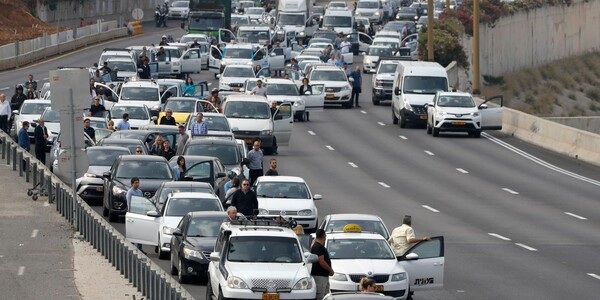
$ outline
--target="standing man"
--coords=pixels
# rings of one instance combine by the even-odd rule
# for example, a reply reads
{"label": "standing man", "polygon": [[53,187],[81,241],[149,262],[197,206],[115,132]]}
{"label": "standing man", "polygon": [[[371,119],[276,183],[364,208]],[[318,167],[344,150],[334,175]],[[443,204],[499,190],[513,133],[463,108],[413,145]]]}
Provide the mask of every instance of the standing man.
{"label": "standing man", "polygon": [[257,84],[251,91],[253,95],[257,95],[266,97],[267,95],[267,91],[266,87],[263,87],[262,84],[263,83],[261,79],[257,80]]}
{"label": "standing man", "polygon": [[9,131],[8,122],[11,116],[11,104],[6,101],[6,97],[5,94],[0,94],[0,129],[8,134],[9,134]]}
{"label": "standing man", "polygon": [[23,86],[28,87],[30,83],[31,84],[33,89],[37,91],[37,81],[34,80],[32,74],[30,74],[28,75],[28,79]]}
{"label": "standing man", "polygon": [[[130,182],[131,182],[131,187],[127,192],[126,196],[127,206],[128,211],[130,211],[131,207],[131,202],[132,196],[136,196],[143,197],[143,193],[141,189],[139,189],[139,178],[137,177],[133,177]],[[139,250],[142,250],[142,244],[138,243],[136,245]]]}
{"label": "standing man", "polygon": [[263,153],[260,148],[261,144],[261,140],[258,138],[253,139],[253,149],[247,153],[247,157],[250,161],[248,165],[249,168],[250,184],[254,183],[258,177],[263,176]]}
{"label": "standing man", "polygon": [[334,272],[331,266],[331,262],[328,251],[325,247],[326,235],[324,229],[317,229],[316,234],[316,238],[311,248],[311,253],[318,256],[318,262],[313,263],[312,266],[311,275],[314,279],[316,284],[316,299],[319,300],[323,299],[324,296],[330,292],[329,277],[334,275]]}
{"label": "standing man", "polygon": [[163,150],[158,154],[161,156],[165,157],[167,160],[168,161],[173,157],[174,157],[176,153],[175,152],[170,146],[170,141],[169,139],[165,139],[163,143]]}
{"label": "standing man", "polygon": [[185,130],[185,126],[181,125],[178,128],[178,133],[176,144],[176,155],[183,155],[183,153],[184,147],[187,142],[189,138],[189,136],[186,132]]}
{"label": "standing man", "polygon": [[269,169],[265,174],[265,176],[277,176],[279,175],[277,169],[277,160],[273,158],[269,160]]}
{"label": "standing man", "polygon": [[393,248],[394,252],[396,256],[400,256],[404,254],[406,250],[410,247],[410,244],[416,243],[422,241],[426,241],[431,240],[429,237],[417,238],[415,236],[413,228],[411,226],[411,216],[405,215],[403,220],[403,224],[399,227],[395,228],[390,235],[388,242]]}
{"label": "standing man", "polygon": [[141,79],[151,79],[151,70],[149,64],[149,59],[148,57],[144,57],[143,60],[143,64],[140,66],[141,72],[139,72],[139,75]]}
{"label": "standing man", "polygon": [[38,124],[34,131],[34,139],[36,147],[35,148],[35,155],[38,160],[44,165],[46,164],[46,144],[48,137],[48,133],[47,128],[44,126],[45,122],[41,117],[38,121]]}
{"label": "standing man", "polygon": [[232,197],[231,206],[235,206],[240,213],[247,217],[256,215],[254,211],[258,209],[258,202],[256,194],[250,188],[250,183],[246,178],[242,182],[242,188],[238,190],[234,193]]}
{"label": "standing man", "polygon": [[95,134],[95,130],[92,126],[91,128],[91,122],[89,118],[85,118],[87,119],[84,119],[84,131],[96,144]]}
{"label": "standing man", "polygon": [[120,131],[123,130],[130,130],[131,128],[131,127],[128,121],[129,121],[129,115],[128,113],[124,113],[121,121],[118,122],[115,128]]}
{"label": "standing man", "polygon": [[389,20],[390,18],[390,7],[387,2],[383,2],[382,8],[383,12],[383,16],[382,23],[383,23]]}
{"label": "standing man", "polygon": [[351,49],[352,45],[348,40],[348,36],[344,36],[343,39],[344,40],[340,43],[340,47],[339,45],[342,54],[345,53],[349,53]]}
{"label": "standing man", "polygon": [[89,112],[89,116],[94,117],[102,117],[106,109],[101,103],[100,105],[100,100],[99,96],[95,96],[93,99],[93,103],[90,107]]}
{"label": "standing man", "polygon": [[362,90],[361,91],[362,81],[362,77],[361,73],[360,66],[356,66],[355,70],[353,71],[349,74],[353,80],[352,87],[351,102],[351,106],[354,102],[357,108],[358,108],[362,107],[358,104],[359,98],[359,96]]}
{"label": "standing man", "polygon": [[174,117],[172,117],[172,111],[171,109],[167,109],[165,113],[165,116],[161,117],[160,122],[159,120],[159,125],[170,125],[175,126],[177,125]]}
{"label": "standing man", "polygon": [[[28,152],[30,152],[30,140],[27,132],[29,128],[29,122],[27,121],[23,121],[22,126],[18,133],[18,143],[20,147],[24,149]],[[23,169],[25,170],[26,168],[25,160],[22,160]]]}
{"label": "standing man", "polygon": [[203,135],[207,135],[208,133],[208,124],[205,122],[203,122],[203,113],[199,112],[197,115],[197,119],[196,122],[192,123],[190,127],[192,137],[195,136]]}

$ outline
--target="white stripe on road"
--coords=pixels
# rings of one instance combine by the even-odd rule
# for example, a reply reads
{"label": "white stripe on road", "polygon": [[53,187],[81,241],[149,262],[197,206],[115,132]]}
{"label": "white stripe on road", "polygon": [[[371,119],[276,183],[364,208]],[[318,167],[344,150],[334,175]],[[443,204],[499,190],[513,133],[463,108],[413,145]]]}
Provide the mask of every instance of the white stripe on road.
{"label": "white stripe on road", "polygon": [[317,134],[315,133],[314,132],[309,130],[308,133],[311,135],[315,136]]}
{"label": "white stripe on road", "polygon": [[400,135],[399,137],[404,140],[407,140],[407,137]]}
{"label": "white stripe on road", "polygon": [[519,193],[515,191],[508,188],[502,188],[502,190],[515,195],[519,194]]}
{"label": "white stripe on road", "polygon": [[0,88],[0,91],[7,90],[10,88],[8,87],[3,87],[5,88]]}
{"label": "white stripe on road", "polygon": [[363,114],[367,114],[367,112],[363,110],[359,111]]}
{"label": "white stripe on road", "polygon": [[524,157],[538,164],[555,171],[563,174],[589,183],[600,187],[600,181],[594,180],[586,177],[566,170],[558,167],[547,162],[537,157],[515,147],[492,136],[484,132],[482,136],[499,145]]}
{"label": "white stripe on road", "polygon": [[516,243],[514,244],[530,251],[537,251],[537,249],[531,247],[523,244],[521,243]]}
{"label": "white stripe on road", "polygon": [[582,216],[578,215],[577,215],[573,213],[568,212],[564,212],[565,214],[576,218],[582,220],[586,220],[588,219]]}
{"label": "white stripe on road", "polygon": [[378,184],[386,188],[390,188],[390,186],[383,182],[378,182]]}
{"label": "white stripe on road", "polygon": [[20,266],[18,269],[17,275],[20,276],[24,275],[25,270],[25,266]]}
{"label": "white stripe on road", "polygon": [[599,280],[600,280],[600,275],[598,275],[594,273],[587,273],[587,275],[588,275]]}
{"label": "white stripe on road", "polygon": [[464,174],[468,174],[469,172],[461,168],[456,168],[456,170]]}
{"label": "white stripe on road", "polygon": [[336,150],[331,146],[330,145],[326,145],[326,148],[332,151]]}
{"label": "white stripe on road", "polygon": [[38,234],[39,230],[38,229],[34,229],[31,234],[31,238],[36,238]]}
{"label": "white stripe on road", "polygon": [[438,210],[437,210],[427,205],[422,205],[422,207],[431,211],[434,212],[438,213],[440,211]]}
{"label": "white stripe on road", "polygon": [[432,156],[436,155],[432,152],[427,150],[426,150],[424,152],[429,155]]}
{"label": "white stripe on road", "polygon": [[385,126],[386,125],[382,122],[377,122],[377,124],[381,126]]}
{"label": "white stripe on road", "polygon": [[48,80],[50,78],[47,77],[45,78],[41,79],[43,80]]}
{"label": "white stripe on road", "polygon": [[354,168],[358,168],[358,167],[355,163],[351,162],[348,162],[348,164]]}
{"label": "white stripe on road", "polygon": [[501,239],[506,241],[510,241],[511,239],[495,233],[488,233],[488,235]]}

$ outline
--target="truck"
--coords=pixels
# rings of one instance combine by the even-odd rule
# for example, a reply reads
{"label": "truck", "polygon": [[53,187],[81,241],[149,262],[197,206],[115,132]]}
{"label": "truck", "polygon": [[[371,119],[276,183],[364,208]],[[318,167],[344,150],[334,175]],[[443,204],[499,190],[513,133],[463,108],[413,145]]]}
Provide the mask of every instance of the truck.
{"label": "truck", "polygon": [[279,0],[277,7],[277,23],[278,27],[286,32],[295,32],[297,37],[301,38],[302,37],[312,36],[312,34],[318,27],[318,21],[313,20],[312,15],[312,8],[313,6],[311,0]]}
{"label": "truck", "polygon": [[[202,33],[207,34],[212,33],[215,38],[217,37],[220,28],[231,28],[231,17],[232,9],[231,0],[189,0],[189,15],[187,21],[187,33]],[[185,29],[185,20],[181,25],[182,29]]]}

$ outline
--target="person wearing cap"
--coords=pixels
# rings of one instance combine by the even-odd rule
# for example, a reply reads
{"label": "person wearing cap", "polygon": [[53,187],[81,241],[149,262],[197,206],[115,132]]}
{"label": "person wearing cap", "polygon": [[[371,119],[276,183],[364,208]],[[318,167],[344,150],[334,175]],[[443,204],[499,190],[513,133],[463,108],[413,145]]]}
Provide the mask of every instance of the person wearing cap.
{"label": "person wearing cap", "polygon": [[263,83],[261,79],[257,80],[257,85],[251,90],[252,95],[257,95],[266,97],[267,95],[267,91],[266,87],[263,87],[262,84]]}
{"label": "person wearing cap", "polygon": [[396,256],[402,256],[411,245],[418,242],[432,240],[428,237],[419,238],[415,237],[413,228],[411,226],[411,216],[405,215],[403,219],[403,224],[399,227],[395,228],[390,235],[388,242],[393,248],[394,252]]}
{"label": "person wearing cap", "polygon": [[163,35],[160,44],[159,42],[159,46],[168,46],[168,42],[167,37],[166,35]]}

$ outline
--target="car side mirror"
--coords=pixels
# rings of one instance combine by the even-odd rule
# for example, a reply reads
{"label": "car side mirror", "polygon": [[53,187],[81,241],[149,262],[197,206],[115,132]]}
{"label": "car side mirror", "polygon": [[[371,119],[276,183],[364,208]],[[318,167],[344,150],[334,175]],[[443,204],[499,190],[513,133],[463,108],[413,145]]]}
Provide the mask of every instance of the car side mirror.
{"label": "car side mirror", "polygon": [[399,256],[398,258],[399,262],[401,260],[409,261],[414,260],[418,260],[419,257],[418,254],[414,253],[410,253],[403,256]]}
{"label": "car side mirror", "polygon": [[217,173],[217,177],[220,178],[226,177],[226,173],[222,172],[218,172],[220,173]]}
{"label": "car side mirror", "polygon": [[172,235],[175,236],[182,236],[182,233],[180,229],[178,228],[174,228],[172,231]]}
{"label": "car side mirror", "polygon": [[211,253],[209,257],[210,261],[215,262],[221,261],[220,260],[220,256],[218,252],[211,252]]}
{"label": "car side mirror", "polygon": [[110,178],[112,173],[109,171],[105,172],[102,174],[102,177],[108,179]]}
{"label": "car side mirror", "polygon": [[184,54],[183,59],[188,59],[191,57],[189,55],[185,55]]}
{"label": "car side mirror", "polygon": [[152,121],[156,121],[157,120],[157,116],[152,116],[151,119]]}
{"label": "car side mirror", "polygon": [[247,158],[243,158],[242,161],[242,165],[248,165],[250,162],[251,161]]}
{"label": "car side mirror", "polygon": [[479,105],[479,109],[487,109],[488,107],[488,105],[484,103],[484,104]]}
{"label": "car side mirror", "polygon": [[160,217],[160,213],[156,211],[148,211],[147,214],[147,216],[154,217]]}
{"label": "car side mirror", "polygon": [[221,78],[221,74],[216,74],[216,78],[219,78],[217,79]]}
{"label": "car side mirror", "polygon": [[322,195],[320,194],[316,194],[313,196],[313,200],[322,200]]}
{"label": "car side mirror", "polygon": [[304,255],[308,263],[315,263],[319,261],[319,260],[318,256],[309,252],[305,252]]}
{"label": "car side mirror", "polygon": [[397,95],[397,96],[401,94],[400,88],[398,87],[397,86],[394,90],[395,95]]}
{"label": "car side mirror", "polygon": [[311,95],[311,92],[309,91],[307,91],[303,94],[306,95]]}
{"label": "car side mirror", "polygon": [[19,113],[19,111],[18,110],[14,110],[13,109],[12,114],[16,114],[15,115]]}
{"label": "car side mirror", "polygon": [[431,106],[432,108],[434,106],[433,103],[426,103],[425,106],[427,107]]}
{"label": "car side mirror", "polygon": [[276,55],[276,53],[272,52],[271,52],[269,56],[271,57],[275,57]]}

